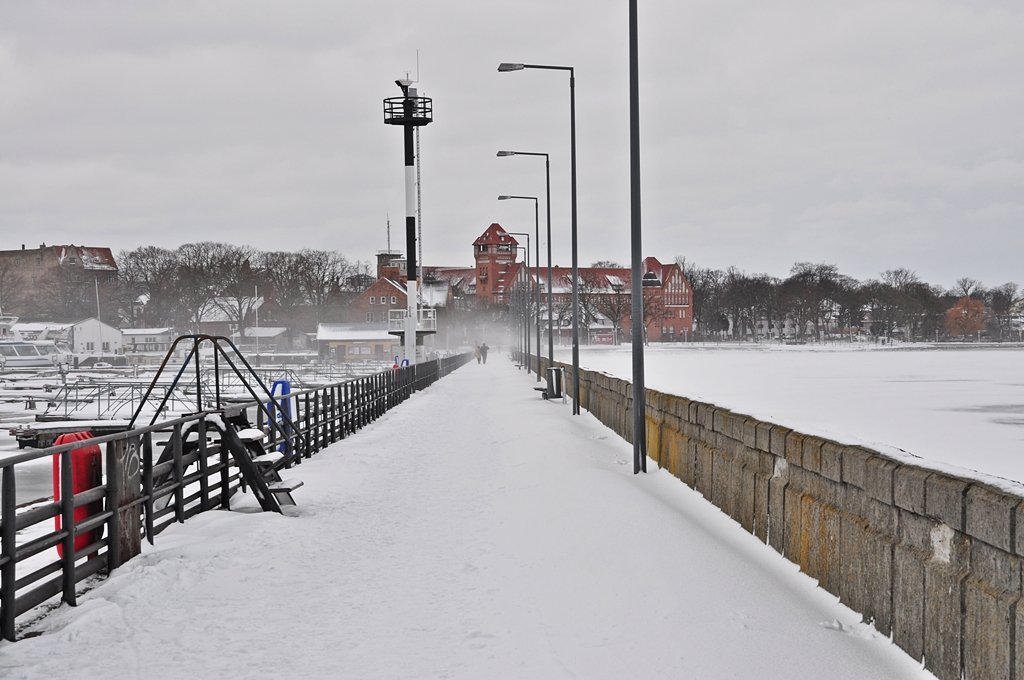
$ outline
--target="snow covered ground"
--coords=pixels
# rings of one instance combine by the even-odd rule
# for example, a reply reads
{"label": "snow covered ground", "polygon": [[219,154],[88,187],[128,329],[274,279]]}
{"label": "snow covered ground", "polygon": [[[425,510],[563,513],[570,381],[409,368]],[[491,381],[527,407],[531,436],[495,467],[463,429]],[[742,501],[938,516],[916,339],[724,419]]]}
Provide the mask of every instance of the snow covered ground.
{"label": "snow covered ground", "polygon": [[[976,476],[1021,493],[1024,487],[985,477],[994,476],[1019,483],[1024,481],[1024,347],[1019,345],[978,349],[961,346],[908,346],[892,349],[846,345],[820,346],[693,345],[664,347],[652,346],[645,353],[645,383],[650,388],[707,402],[808,433],[869,447],[898,457],[907,453],[923,458],[920,464],[964,473],[959,468],[984,473]],[[603,349],[581,349],[581,366],[632,380],[632,361],[629,346]],[[571,363],[569,351],[556,351],[556,360]]]}
{"label": "snow covered ground", "polygon": [[529,377],[495,353],[488,365],[470,364],[290,473],[307,482],[296,494],[299,506],[289,515],[212,511],[159,535],[156,544],[80,599],[79,608],[60,608],[31,627],[42,635],[0,645],[0,674],[5,680],[65,677],[73,666],[78,677],[175,678],[188,677],[594,679],[634,678],[896,680],[933,677],[788,563],[663,470],[639,477],[631,474],[631,447],[586,414],[574,418],[565,404],[540,400]]}

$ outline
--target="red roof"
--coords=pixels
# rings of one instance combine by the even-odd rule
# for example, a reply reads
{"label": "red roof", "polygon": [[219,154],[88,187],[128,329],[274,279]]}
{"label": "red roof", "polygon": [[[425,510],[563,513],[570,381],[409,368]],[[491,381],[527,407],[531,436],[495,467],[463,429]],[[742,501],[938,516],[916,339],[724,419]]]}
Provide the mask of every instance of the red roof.
{"label": "red roof", "polygon": [[481,236],[476,239],[473,243],[474,246],[483,245],[509,244],[513,246],[518,245],[518,241],[514,237],[507,233],[502,226],[496,223],[492,223]]}

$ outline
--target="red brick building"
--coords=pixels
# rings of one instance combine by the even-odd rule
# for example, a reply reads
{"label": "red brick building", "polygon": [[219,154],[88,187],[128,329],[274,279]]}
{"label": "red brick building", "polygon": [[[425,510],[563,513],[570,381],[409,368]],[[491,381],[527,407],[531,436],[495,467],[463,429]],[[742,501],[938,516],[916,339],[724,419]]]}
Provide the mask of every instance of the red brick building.
{"label": "red brick building", "polygon": [[[470,301],[469,307],[505,305],[513,301],[513,293],[540,285],[543,322],[547,317],[546,309],[550,301],[556,337],[567,343],[571,333],[571,268],[552,267],[552,291],[547,291],[547,268],[527,267],[519,258],[519,242],[499,224],[492,223],[473,241],[474,267],[424,267],[424,280],[442,282],[461,299]],[[579,299],[584,322],[581,326],[581,344],[610,344],[627,338],[631,330],[631,269],[617,267],[579,267]],[[664,264],[653,256],[643,260],[643,287],[645,324],[648,341],[681,341],[690,339],[692,332],[692,290],[680,267],[676,263]],[[384,253],[378,256],[378,281],[358,298],[350,320],[376,323],[387,319],[387,309],[405,309],[405,261],[396,253]]]}
{"label": "red brick building", "polygon": [[350,304],[348,310],[348,321],[355,323],[365,323],[383,327],[387,327],[389,310],[405,310],[407,297],[405,279],[397,280],[390,278],[382,277],[365,290],[358,294]]}
{"label": "red brick building", "polygon": [[[570,268],[552,267],[552,293],[547,292],[547,268],[526,267],[519,259],[518,241],[497,223],[493,223],[473,242],[475,269],[454,268],[438,269],[436,273],[449,279],[458,278],[464,281],[477,305],[508,304],[514,287],[540,286],[543,310],[550,300],[556,335],[568,337],[571,332],[571,309],[572,273]],[[580,267],[578,290],[586,334],[581,331],[581,343],[612,343],[628,336],[631,329],[631,269]],[[648,339],[652,341],[677,341],[689,339],[692,333],[692,290],[680,267],[676,263],[664,264],[653,256],[643,260],[644,314]]]}

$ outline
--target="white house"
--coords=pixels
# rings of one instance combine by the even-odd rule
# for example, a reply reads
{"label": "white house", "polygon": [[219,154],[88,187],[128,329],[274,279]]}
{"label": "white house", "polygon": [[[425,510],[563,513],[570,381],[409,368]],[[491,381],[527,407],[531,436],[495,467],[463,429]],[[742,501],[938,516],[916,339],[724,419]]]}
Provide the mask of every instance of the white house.
{"label": "white house", "polygon": [[123,349],[123,340],[122,331],[95,318],[90,318],[71,324],[69,347],[72,353],[81,357],[121,354]]}

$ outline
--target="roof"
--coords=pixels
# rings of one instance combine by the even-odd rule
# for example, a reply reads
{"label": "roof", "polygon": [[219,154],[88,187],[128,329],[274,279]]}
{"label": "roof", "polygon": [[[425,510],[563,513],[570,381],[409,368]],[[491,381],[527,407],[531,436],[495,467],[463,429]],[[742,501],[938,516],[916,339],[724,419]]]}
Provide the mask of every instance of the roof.
{"label": "roof", "polygon": [[117,271],[118,268],[114,257],[109,248],[70,245],[55,245],[53,248],[61,265],[69,257],[76,256],[80,258],[83,268],[89,271]]}
{"label": "roof", "polygon": [[286,333],[288,329],[284,327],[268,326],[270,327],[246,327],[244,330],[244,337],[255,338],[274,338]]}
{"label": "roof", "polygon": [[166,334],[174,332],[174,328],[170,327],[164,328],[132,328],[122,329],[122,334],[128,336],[159,335]]}
{"label": "roof", "polygon": [[517,245],[518,241],[514,237],[507,233],[502,226],[496,223],[492,223],[484,232],[484,233],[473,242],[474,246],[480,245],[503,244]]}
{"label": "roof", "polygon": [[397,337],[388,333],[387,330],[357,330],[343,324],[322,324],[318,324],[317,341],[381,341],[398,342]]}

